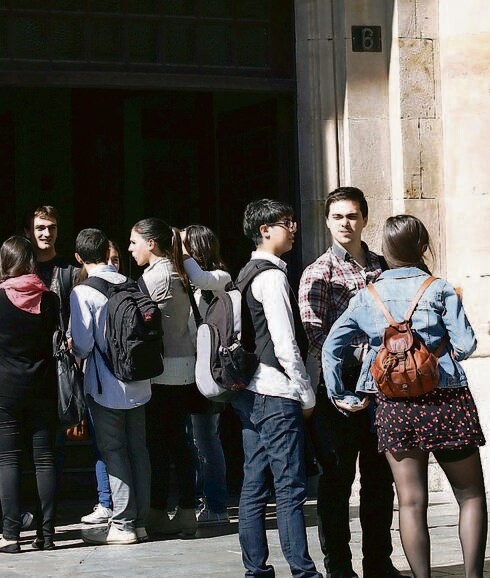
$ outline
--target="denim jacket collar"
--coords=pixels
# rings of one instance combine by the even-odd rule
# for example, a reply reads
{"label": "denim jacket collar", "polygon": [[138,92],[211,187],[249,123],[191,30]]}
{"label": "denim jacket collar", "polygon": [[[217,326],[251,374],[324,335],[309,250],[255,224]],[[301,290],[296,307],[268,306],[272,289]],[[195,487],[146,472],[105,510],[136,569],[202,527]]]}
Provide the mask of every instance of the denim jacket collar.
{"label": "denim jacket collar", "polygon": [[401,279],[414,277],[421,276],[427,276],[427,273],[417,267],[414,266],[410,267],[403,267],[392,269],[387,270],[382,273],[378,278],[378,280],[385,279]]}

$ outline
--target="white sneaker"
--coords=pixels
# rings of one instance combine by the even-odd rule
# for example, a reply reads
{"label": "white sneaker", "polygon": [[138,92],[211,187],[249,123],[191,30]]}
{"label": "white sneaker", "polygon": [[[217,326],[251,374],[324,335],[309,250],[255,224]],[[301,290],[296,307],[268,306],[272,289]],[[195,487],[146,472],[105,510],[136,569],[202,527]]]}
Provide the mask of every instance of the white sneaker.
{"label": "white sneaker", "polygon": [[206,506],[206,508],[201,509],[197,516],[197,522],[199,526],[210,525],[225,525],[230,523],[229,517],[227,511],[220,513],[209,510]]}
{"label": "white sneaker", "polygon": [[81,522],[87,524],[97,524],[108,523],[113,515],[113,511],[109,508],[103,507],[99,502],[94,508],[92,513],[86,515],[81,518]]}
{"label": "white sneaker", "polygon": [[131,544],[139,542],[138,541],[137,535],[135,530],[123,530],[111,524],[110,526],[84,529],[81,530],[82,539],[85,543],[99,545]]}

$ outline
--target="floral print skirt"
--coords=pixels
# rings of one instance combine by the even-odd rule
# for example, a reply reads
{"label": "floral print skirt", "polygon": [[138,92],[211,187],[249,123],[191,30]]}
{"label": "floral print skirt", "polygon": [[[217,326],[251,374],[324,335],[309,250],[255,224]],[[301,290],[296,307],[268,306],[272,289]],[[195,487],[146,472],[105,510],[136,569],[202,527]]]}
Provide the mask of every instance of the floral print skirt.
{"label": "floral print skirt", "polygon": [[395,453],[417,448],[427,451],[483,446],[485,441],[474,400],[468,387],[438,388],[429,394],[416,399],[406,400],[391,400],[379,393],[377,397],[378,405],[376,412],[376,425],[378,437],[378,451],[383,452],[388,450]]}

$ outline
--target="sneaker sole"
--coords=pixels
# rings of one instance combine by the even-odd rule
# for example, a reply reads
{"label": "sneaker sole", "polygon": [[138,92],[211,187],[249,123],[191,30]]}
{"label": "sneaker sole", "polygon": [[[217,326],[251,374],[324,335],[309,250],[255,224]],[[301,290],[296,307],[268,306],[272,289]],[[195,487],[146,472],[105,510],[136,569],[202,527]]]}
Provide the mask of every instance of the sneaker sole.
{"label": "sneaker sole", "polygon": [[81,522],[81,523],[89,525],[93,525],[106,524],[110,521],[111,518],[107,518],[99,519],[95,521],[90,521],[84,520],[82,517]]}
{"label": "sneaker sole", "polygon": [[84,536],[82,536],[82,538],[83,542],[88,544],[95,545],[123,545],[134,544],[138,543],[138,539],[136,538],[135,538],[131,540],[119,540],[103,541],[99,541],[88,538]]}

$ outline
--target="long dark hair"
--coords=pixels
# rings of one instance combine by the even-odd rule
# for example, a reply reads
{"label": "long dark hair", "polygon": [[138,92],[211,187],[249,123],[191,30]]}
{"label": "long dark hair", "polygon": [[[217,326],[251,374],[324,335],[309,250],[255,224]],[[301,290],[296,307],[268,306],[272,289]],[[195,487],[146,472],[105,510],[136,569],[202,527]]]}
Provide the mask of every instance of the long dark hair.
{"label": "long dark hair", "polygon": [[34,273],[36,268],[36,259],[31,242],[23,236],[16,235],[9,238],[4,242],[0,248],[0,280],[3,281],[9,278],[18,277],[22,275]]}
{"label": "long dark hair", "polygon": [[428,249],[433,256],[429,234],[424,224],[415,216],[402,214],[390,217],[386,221],[383,229],[382,252],[390,268],[397,268],[402,267],[415,266],[429,273],[428,268],[424,260],[424,255]]}
{"label": "long dark hair", "polygon": [[150,217],[139,221],[133,226],[133,230],[146,240],[153,240],[158,247],[161,253],[171,261],[185,288],[187,290],[189,286],[189,280],[184,268],[183,261],[182,244],[179,229],[172,227],[163,220],[158,218]]}
{"label": "long dark hair", "polygon": [[186,234],[186,243],[193,258],[196,260],[203,270],[211,271],[216,269],[227,270],[220,253],[220,243],[218,237],[211,229],[204,225],[197,224],[187,226],[184,230]]}

